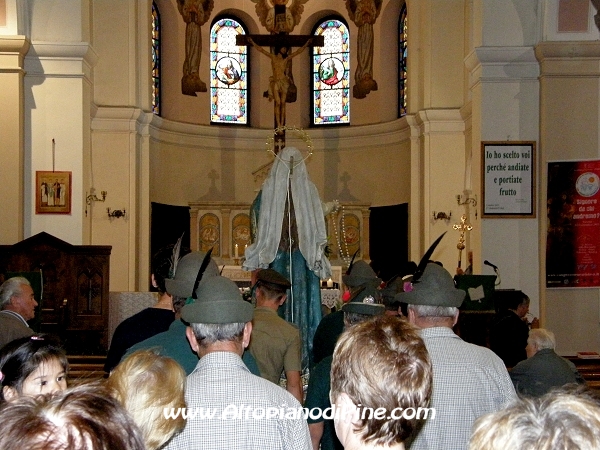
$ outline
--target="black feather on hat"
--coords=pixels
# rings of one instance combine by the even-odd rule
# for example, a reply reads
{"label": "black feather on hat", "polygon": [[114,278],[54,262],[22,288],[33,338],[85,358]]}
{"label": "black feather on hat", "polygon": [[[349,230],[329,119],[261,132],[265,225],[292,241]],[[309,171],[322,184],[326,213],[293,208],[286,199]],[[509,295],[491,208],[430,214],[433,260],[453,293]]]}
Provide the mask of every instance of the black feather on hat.
{"label": "black feather on hat", "polygon": [[237,285],[231,280],[225,277],[219,276],[213,276],[199,284],[196,294],[198,299],[193,303],[185,305],[181,311],[183,321],[191,323],[221,324],[238,323],[246,323],[252,320],[254,309],[251,303],[244,301]]}
{"label": "black feather on hat", "polygon": [[347,270],[346,273],[346,275],[349,275],[352,269],[354,262],[355,259],[360,249],[357,249],[353,255]]}
{"label": "black feather on hat", "polygon": [[432,243],[427,251],[426,251],[418,265],[416,270],[413,275],[412,280],[413,284],[417,282],[423,274],[426,267],[435,249],[444,236],[445,236],[446,232],[444,232]]}
{"label": "black feather on hat", "polygon": [[[205,280],[210,277],[219,275],[219,271],[218,267],[212,258],[202,251],[194,251],[181,258],[177,266],[177,269],[172,278],[165,278],[165,285],[168,293],[175,296],[186,298],[191,297],[198,286],[195,286],[196,280]],[[203,264],[205,266],[202,270]]]}
{"label": "black feather on hat", "polygon": [[197,293],[196,293],[199,284],[210,261],[213,248],[211,248],[206,254],[203,260],[195,280],[193,288],[192,297],[192,298],[197,299]]}
{"label": "black feather on hat", "polygon": [[466,294],[465,291],[456,288],[451,274],[445,269],[439,265],[434,263],[428,263],[435,248],[439,243],[445,234],[445,232],[432,244],[421,260],[413,277],[411,290],[396,294],[395,300],[409,304],[452,307],[460,307]]}

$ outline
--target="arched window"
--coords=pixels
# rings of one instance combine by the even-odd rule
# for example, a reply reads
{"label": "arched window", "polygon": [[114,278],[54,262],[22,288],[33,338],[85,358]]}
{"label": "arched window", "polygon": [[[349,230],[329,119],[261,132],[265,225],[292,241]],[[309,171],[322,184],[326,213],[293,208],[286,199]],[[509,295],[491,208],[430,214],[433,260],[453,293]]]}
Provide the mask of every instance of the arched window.
{"label": "arched window", "polygon": [[160,115],[161,98],[160,59],[161,55],[160,50],[160,34],[161,30],[160,21],[160,15],[156,4],[153,0],[151,13],[152,19],[152,112],[157,115]]}
{"label": "arched window", "polygon": [[347,25],[338,18],[331,18],[319,23],[312,34],[319,36],[324,36],[324,47],[313,47],[312,55],[313,59],[312,69],[313,91],[313,125],[350,124],[350,103],[349,86],[350,62],[349,33]]}
{"label": "arched window", "polygon": [[236,46],[236,38],[237,34],[246,34],[246,27],[238,20],[232,17],[222,17],[216,19],[211,27],[210,40],[211,115],[211,123],[248,124],[248,110],[247,91],[248,87],[247,68],[248,59],[246,46]]}
{"label": "arched window", "polygon": [[406,3],[404,3],[401,9],[399,21],[399,42],[398,49],[399,53],[398,68],[398,116],[403,118],[407,113],[407,36],[407,12]]}

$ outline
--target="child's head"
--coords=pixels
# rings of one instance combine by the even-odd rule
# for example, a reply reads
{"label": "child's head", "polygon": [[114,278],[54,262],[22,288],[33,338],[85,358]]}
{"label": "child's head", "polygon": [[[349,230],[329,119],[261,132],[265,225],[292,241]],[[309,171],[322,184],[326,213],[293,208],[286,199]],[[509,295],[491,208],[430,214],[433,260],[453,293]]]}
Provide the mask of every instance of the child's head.
{"label": "child's head", "polygon": [[67,382],[68,362],[65,354],[58,342],[48,336],[42,335],[34,335],[34,336],[18,339],[9,343],[0,350],[0,384],[2,388],[0,392],[0,401],[10,401],[20,396],[33,396],[58,392],[67,388]]}
{"label": "child's head", "polygon": [[98,383],[87,383],[50,395],[45,395],[34,397],[20,397],[0,407],[0,448],[4,450],[40,449],[49,450],[83,449],[90,450],[145,450],[145,446],[140,431],[124,408]]}

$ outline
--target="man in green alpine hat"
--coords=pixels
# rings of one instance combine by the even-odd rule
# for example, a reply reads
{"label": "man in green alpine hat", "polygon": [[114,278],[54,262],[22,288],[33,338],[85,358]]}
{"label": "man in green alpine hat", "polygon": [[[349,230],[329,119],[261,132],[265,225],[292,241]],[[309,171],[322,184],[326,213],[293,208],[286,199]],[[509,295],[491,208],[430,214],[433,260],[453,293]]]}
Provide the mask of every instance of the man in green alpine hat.
{"label": "man in green alpine hat", "polygon": [[427,420],[411,446],[411,450],[418,450],[435,448],[454,449],[467,449],[473,422],[481,415],[499,410],[516,398],[516,394],[502,360],[489,349],[465,342],[453,332],[452,328],[457,322],[460,308],[465,296],[465,292],[456,288],[452,276],[446,269],[435,263],[427,263],[428,258],[424,257],[409,285],[395,297],[397,301],[408,303],[408,320],[421,329],[420,334],[428,350],[433,368],[433,392],[431,405],[436,411],[435,420]]}
{"label": "man in green alpine hat", "polygon": [[280,387],[260,377],[251,374],[241,359],[244,349],[249,345],[252,329],[253,306],[244,300],[236,284],[227,278],[216,276],[206,280],[198,286],[196,302],[185,306],[182,310],[182,318],[191,325],[186,330],[187,339],[200,358],[194,371],[187,377],[185,397],[188,411],[204,412],[193,417],[189,414],[184,430],[169,443],[166,449],[215,448],[306,449],[311,448],[307,425],[300,413],[293,419],[278,413],[282,408],[284,412],[300,408],[299,402],[290,394]]}
{"label": "man in green alpine hat", "polygon": [[[181,258],[175,266],[174,273],[171,278],[165,279],[166,290],[173,298],[173,305],[176,319],[172,322],[167,331],[155,335],[130,347],[125,356],[130,354],[137,350],[153,348],[161,355],[171,357],[179,363],[188,375],[194,370],[198,361],[198,356],[190,347],[185,335],[186,325],[180,320],[181,310],[187,301],[193,301],[195,284],[200,285],[212,277],[219,276],[219,270],[215,261],[206,252],[199,251],[188,254]],[[243,360],[253,374],[260,375],[259,370],[255,360],[249,352],[244,352]]]}

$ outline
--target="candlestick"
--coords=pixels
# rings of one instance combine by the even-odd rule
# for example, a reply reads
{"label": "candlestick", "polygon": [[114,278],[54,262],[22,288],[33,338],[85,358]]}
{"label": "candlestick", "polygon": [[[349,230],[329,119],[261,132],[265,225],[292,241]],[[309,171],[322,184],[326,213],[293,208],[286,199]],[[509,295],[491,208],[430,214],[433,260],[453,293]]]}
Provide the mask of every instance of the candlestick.
{"label": "candlestick", "polygon": [[234,250],[234,256],[235,258],[239,258],[239,254],[238,245],[236,242]]}

